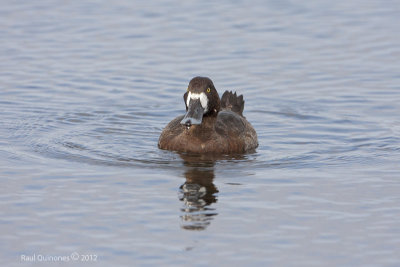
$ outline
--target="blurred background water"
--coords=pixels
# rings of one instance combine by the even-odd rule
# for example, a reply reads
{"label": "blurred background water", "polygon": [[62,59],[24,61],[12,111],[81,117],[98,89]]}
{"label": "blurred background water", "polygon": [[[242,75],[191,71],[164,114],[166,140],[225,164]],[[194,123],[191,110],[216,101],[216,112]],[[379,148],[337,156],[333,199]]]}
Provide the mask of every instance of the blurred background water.
{"label": "blurred background water", "polygon": [[[139,1],[2,1],[0,12],[0,266],[43,265],[39,260],[27,262],[21,259],[22,255],[70,256],[74,251],[80,255],[96,255],[96,260],[62,263],[67,266],[210,265],[333,266],[397,266],[400,262],[400,45],[400,3],[395,1]],[[185,155],[157,149],[157,143],[162,127],[185,110],[182,96],[190,79],[198,75],[210,77],[221,95],[224,90],[235,90],[244,96],[246,102],[244,114],[257,131],[260,145],[254,154],[218,157]]]}

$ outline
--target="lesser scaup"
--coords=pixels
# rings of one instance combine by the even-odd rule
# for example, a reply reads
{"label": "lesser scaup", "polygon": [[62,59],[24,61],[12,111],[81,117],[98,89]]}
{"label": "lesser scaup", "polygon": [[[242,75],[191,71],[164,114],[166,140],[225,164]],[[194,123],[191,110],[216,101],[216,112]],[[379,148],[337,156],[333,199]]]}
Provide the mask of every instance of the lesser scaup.
{"label": "lesser scaup", "polygon": [[184,100],[186,107],[186,114],[178,117],[173,120],[165,127],[160,136],[158,144],[159,148],[181,152],[200,153],[215,153],[222,154],[243,153],[254,149],[258,146],[257,135],[253,127],[242,114],[244,107],[243,95],[238,96],[234,93],[225,91],[221,100],[210,78],[204,77],[195,77],[190,81],[187,91],[184,95]]}

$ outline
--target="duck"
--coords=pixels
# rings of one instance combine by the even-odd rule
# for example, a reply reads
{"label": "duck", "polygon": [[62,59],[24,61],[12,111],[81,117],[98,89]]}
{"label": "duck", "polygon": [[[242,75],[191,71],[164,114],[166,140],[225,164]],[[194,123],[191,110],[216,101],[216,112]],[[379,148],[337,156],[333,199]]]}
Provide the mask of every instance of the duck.
{"label": "duck", "polygon": [[190,81],[187,89],[183,96],[186,109],[186,114],[177,117],[167,124],[162,131],[158,141],[158,147],[161,149],[187,153],[204,154],[239,154],[254,151],[258,146],[258,140],[256,131],[243,115],[244,105],[243,95],[239,96],[231,91],[225,91],[221,99],[211,79],[207,77],[194,77]]}

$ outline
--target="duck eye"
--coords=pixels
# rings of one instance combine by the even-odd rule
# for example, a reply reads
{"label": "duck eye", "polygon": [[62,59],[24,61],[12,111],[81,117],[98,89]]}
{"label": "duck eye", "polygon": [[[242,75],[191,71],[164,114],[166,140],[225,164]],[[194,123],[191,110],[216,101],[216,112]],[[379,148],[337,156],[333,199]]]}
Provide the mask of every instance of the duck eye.
{"label": "duck eye", "polygon": [[207,93],[210,93],[210,88],[207,88]]}

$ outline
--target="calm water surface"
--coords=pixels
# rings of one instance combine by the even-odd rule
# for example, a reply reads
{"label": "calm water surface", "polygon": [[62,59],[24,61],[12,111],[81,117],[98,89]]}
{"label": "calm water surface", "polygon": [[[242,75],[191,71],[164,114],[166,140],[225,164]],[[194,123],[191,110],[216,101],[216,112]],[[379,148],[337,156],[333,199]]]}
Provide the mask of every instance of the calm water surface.
{"label": "calm water surface", "polygon": [[[399,1],[186,1],[44,1],[7,1],[1,4],[0,13],[0,266],[91,266],[238,265],[303,266],[400,266],[400,30]],[[157,149],[157,142],[161,130],[170,120],[184,112],[183,94],[190,79],[196,75],[210,76],[220,94],[227,89],[243,94],[246,102],[244,114],[257,130],[260,145],[255,153],[217,157],[186,155]],[[69,257],[69,262],[43,262],[24,259],[33,255]],[[72,255],[96,255],[87,262],[72,261]]]}

